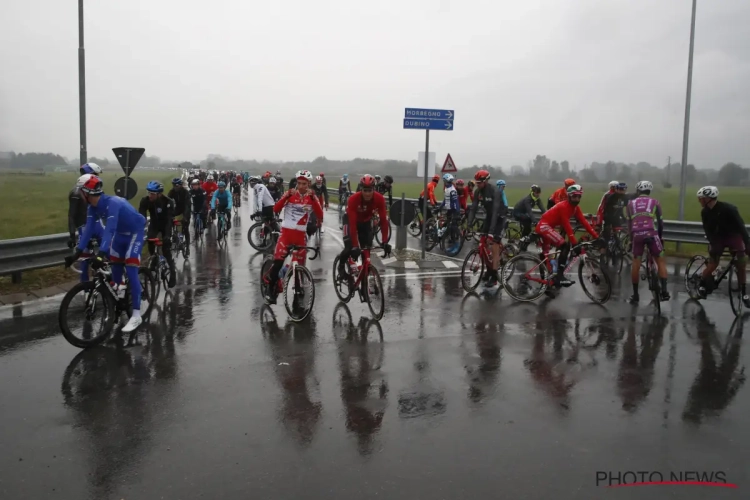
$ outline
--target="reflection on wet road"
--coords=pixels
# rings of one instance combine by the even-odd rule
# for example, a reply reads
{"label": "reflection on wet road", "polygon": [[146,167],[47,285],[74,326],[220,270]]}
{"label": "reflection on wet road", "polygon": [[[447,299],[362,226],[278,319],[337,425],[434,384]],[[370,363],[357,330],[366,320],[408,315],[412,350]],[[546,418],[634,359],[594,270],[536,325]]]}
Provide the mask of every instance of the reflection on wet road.
{"label": "reflection on wet road", "polygon": [[[236,219],[228,250],[220,250],[210,238],[183,264],[176,289],[162,295],[137,334],[82,353],[66,343],[57,330],[57,305],[53,301],[0,310],[0,402],[5,423],[0,432],[0,498],[128,499],[133,498],[594,498],[738,498],[747,496],[750,446],[746,424],[750,405],[745,381],[747,321],[735,321],[727,301],[719,295],[701,303],[686,300],[677,277],[671,282],[673,297],[658,319],[646,303],[635,309],[625,303],[630,287],[616,280],[617,292],[605,307],[592,305],[575,286],[556,299],[530,304],[513,303],[496,289],[468,295],[461,292],[458,273],[385,270],[386,316],[379,322],[371,320],[365,303],[338,304],[330,282],[330,266],[342,243],[335,224],[324,235],[322,258],[308,263],[316,279],[316,301],[310,321],[299,324],[289,321],[283,306],[263,306],[257,286],[262,259],[245,241],[249,218]],[[596,474],[628,471],[697,472],[721,471],[739,488],[668,486],[607,489]]]}

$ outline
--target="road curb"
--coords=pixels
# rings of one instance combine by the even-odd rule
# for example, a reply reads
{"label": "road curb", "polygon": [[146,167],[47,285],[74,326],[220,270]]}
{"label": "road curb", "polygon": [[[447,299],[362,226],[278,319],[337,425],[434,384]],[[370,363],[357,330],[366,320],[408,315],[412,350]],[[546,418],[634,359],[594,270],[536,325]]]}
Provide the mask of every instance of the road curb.
{"label": "road curb", "polygon": [[0,296],[0,305],[13,305],[64,294],[79,281],[71,281],[65,283],[28,292],[22,292]]}

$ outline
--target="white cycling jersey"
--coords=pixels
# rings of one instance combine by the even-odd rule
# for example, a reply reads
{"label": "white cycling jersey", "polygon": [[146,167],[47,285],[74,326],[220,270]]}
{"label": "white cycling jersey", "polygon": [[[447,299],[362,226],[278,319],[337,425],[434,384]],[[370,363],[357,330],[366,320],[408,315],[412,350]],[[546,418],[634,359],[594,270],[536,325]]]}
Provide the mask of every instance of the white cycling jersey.
{"label": "white cycling jersey", "polygon": [[266,186],[261,183],[257,183],[253,188],[254,193],[255,203],[256,212],[261,212],[263,207],[273,206],[275,203],[271,195]]}

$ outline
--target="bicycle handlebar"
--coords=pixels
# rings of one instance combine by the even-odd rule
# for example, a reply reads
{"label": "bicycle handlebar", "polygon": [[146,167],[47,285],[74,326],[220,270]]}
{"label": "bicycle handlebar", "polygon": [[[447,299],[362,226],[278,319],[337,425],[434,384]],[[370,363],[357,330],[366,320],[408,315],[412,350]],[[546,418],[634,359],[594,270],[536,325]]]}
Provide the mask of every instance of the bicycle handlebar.
{"label": "bicycle handlebar", "polygon": [[287,256],[297,250],[305,249],[313,252],[313,256],[309,256],[309,260],[315,260],[319,255],[319,247],[312,247],[292,245],[287,246],[288,251]]}

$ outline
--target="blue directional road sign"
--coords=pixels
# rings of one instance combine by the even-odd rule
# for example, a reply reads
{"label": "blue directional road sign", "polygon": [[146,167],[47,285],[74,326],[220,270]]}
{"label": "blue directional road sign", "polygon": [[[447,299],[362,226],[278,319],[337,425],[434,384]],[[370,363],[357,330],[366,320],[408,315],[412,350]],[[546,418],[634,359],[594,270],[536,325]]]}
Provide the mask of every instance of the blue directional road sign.
{"label": "blue directional road sign", "polygon": [[403,123],[403,128],[406,129],[444,130],[453,130],[453,120],[439,119],[416,119],[404,118]]}
{"label": "blue directional road sign", "polygon": [[424,119],[447,120],[454,120],[454,111],[452,110],[428,109],[418,108],[406,108],[404,118]]}

